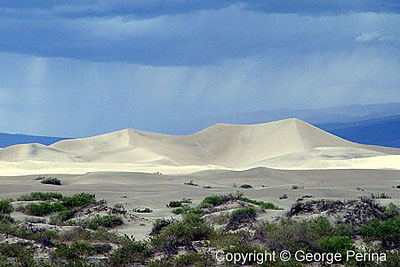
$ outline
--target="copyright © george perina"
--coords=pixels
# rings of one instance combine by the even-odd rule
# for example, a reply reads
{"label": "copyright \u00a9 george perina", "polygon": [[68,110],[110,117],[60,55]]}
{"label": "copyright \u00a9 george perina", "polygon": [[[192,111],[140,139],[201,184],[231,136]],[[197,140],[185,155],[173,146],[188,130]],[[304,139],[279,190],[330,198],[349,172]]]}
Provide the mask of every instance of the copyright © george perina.
{"label": "copyright \u00a9 george perina", "polygon": [[215,258],[219,263],[226,262],[245,265],[244,264],[252,263],[261,264],[269,262],[275,262],[279,261],[284,262],[292,261],[312,263],[313,262],[319,262],[329,264],[340,262],[352,261],[361,262],[385,262],[387,259],[385,253],[374,253],[370,252],[364,253],[356,252],[350,249],[343,254],[337,252],[319,253],[306,252],[302,250],[291,252],[287,250],[283,250],[279,252],[273,251],[263,251],[265,252],[256,251],[248,253],[235,253],[227,252],[220,250],[215,253]]}

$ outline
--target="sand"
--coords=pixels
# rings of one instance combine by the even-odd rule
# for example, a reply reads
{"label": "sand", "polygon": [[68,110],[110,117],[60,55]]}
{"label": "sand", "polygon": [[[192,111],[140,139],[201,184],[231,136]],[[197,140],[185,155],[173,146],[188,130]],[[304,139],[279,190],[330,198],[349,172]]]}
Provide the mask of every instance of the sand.
{"label": "sand", "polygon": [[[35,179],[36,175],[0,177],[0,198],[17,197],[25,193],[35,191],[57,191],[67,195],[83,192],[96,194],[98,199],[106,199],[109,205],[122,204],[129,210],[136,208],[151,208],[154,212],[147,214],[137,214],[141,219],[141,223],[133,222],[127,222],[118,232],[134,235],[136,239],[144,239],[150,232],[154,218],[177,218],[166,205],[169,201],[187,198],[193,199],[194,204],[198,204],[204,197],[214,194],[222,194],[233,193],[239,190],[249,198],[272,202],[286,210],[280,211],[267,211],[264,218],[272,220],[278,216],[282,216],[298,198],[308,195],[315,199],[351,199],[385,192],[392,198],[377,200],[385,204],[392,202],[400,205],[400,190],[394,187],[400,184],[400,171],[394,170],[278,170],[263,168],[257,168],[244,171],[219,170],[215,171],[208,170],[186,175],[165,175],[141,173],[117,172],[99,172],[80,175],[56,175],[62,180],[63,186],[44,185]],[[252,189],[240,189],[241,184],[251,184]],[[198,187],[183,184],[192,180]],[[278,199],[284,194],[288,195],[288,199]],[[292,189],[292,185],[298,185],[301,189]],[[208,185],[212,188],[202,188]]]}
{"label": "sand", "polygon": [[38,144],[27,144],[11,146],[0,150],[0,175],[20,175],[53,173],[58,174],[82,174],[90,172],[119,171],[173,174],[188,174],[204,170],[234,170],[239,171],[257,167],[300,170],[317,169],[400,169],[400,149],[388,148],[353,143],[328,133],[298,119],[287,119],[276,122],[252,125],[240,125],[218,124],[191,135],[174,136],[128,129],[82,139],[64,140],[49,146]]}

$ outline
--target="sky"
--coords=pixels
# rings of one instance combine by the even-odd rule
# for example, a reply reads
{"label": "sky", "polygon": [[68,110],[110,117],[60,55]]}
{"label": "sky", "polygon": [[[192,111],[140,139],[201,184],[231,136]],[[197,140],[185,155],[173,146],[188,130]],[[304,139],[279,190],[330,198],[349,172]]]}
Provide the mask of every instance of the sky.
{"label": "sky", "polygon": [[400,0],[290,0],[286,1],[266,0],[239,1],[217,0],[73,0],[0,0],[0,132],[22,133],[74,137],[83,137],[125,128],[152,130],[156,125],[170,121],[182,121],[203,116],[285,108],[318,108],[356,104],[400,102]]}

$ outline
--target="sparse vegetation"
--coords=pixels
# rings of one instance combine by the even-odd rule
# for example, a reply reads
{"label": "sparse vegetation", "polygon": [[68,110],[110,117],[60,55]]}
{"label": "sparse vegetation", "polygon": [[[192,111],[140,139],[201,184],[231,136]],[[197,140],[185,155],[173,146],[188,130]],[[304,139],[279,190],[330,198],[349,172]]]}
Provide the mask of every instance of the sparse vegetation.
{"label": "sparse vegetation", "polygon": [[18,198],[17,200],[20,201],[38,201],[55,200],[59,200],[63,198],[63,195],[59,193],[53,192],[31,192],[33,193],[23,195]]}
{"label": "sparse vegetation", "polygon": [[259,201],[253,200],[245,197],[241,197],[240,199],[245,202],[253,204],[258,206],[262,208],[262,209],[273,210],[282,210],[282,208],[280,208],[274,204],[269,202]]}
{"label": "sparse vegetation", "polygon": [[47,177],[49,178],[44,178],[40,179],[41,183],[43,184],[47,184],[61,186],[62,184],[61,185],[61,180],[57,178],[53,177]]}
{"label": "sparse vegetation", "polygon": [[0,200],[0,215],[9,214],[14,210],[11,204],[12,202],[12,200],[11,199],[7,199],[5,200]]}
{"label": "sparse vegetation", "polygon": [[96,230],[100,228],[100,227],[109,228],[113,228],[117,226],[123,225],[123,221],[121,217],[114,215],[105,215],[103,216],[99,215],[95,215],[94,217],[87,220],[82,223],[84,227],[92,230]]}
{"label": "sparse vegetation", "polygon": [[140,213],[152,213],[153,211],[152,209],[148,208],[135,208],[134,207],[133,212]]}
{"label": "sparse vegetation", "polygon": [[371,193],[371,198],[374,199],[390,199],[391,197],[385,193],[386,192],[380,193],[378,192],[377,194]]}
{"label": "sparse vegetation", "polygon": [[[294,204],[286,217],[274,222],[263,222],[260,212],[264,209],[280,209],[272,203],[250,199],[240,194],[214,195],[207,197],[197,206],[192,206],[190,200],[184,199],[175,203],[181,203],[172,211],[183,215],[173,219],[159,219],[154,221],[149,240],[139,242],[130,237],[124,237],[110,230],[124,223],[119,213],[115,215],[114,210],[126,210],[121,204],[105,209],[104,202],[97,202],[94,195],[82,193],[67,197],[42,193],[32,193],[19,197],[25,201],[38,201],[24,206],[28,213],[45,214],[55,213],[50,218],[50,222],[57,225],[68,225],[68,231],[47,230],[38,224],[46,224],[47,218],[29,223],[11,220],[12,200],[7,200],[7,204],[0,204],[4,211],[0,217],[0,235],[25,240],[15,244],[0,243],[0,266],[11,266],[4,264],[11,260],[18,266],[41,266],[36,259],[39,250],[49,257],[49,262],[42,266],[90,266],[92,260],[105,266],[212,266],[216,264],[212,251],[220,250],[235,253],[274,251],[279,252],[284,249],[293,252],[299,250],[310,252],[328,253],[337,252],[342,254],[349,250],[357,249],[354,243],[362,241],[368,250],[388,252],[388,262],[395,266],[400,258],[393,252],[400,250],[400,219],[398,207],[392,202],[384,208],[371,199],[364,198],[350,201],[328,200],[315,200]],[[256,265],[250,258],[245,264]],[[285,266],[297,266],[295,261],[289,263]],[[315,216],[322,213],[329,218]],[[100,210],[102,215],[92,213]],[[100,257],[104,258],[104,262],[99,261]],[[210,255],[203,251],[211,251]]]}
{"label": "sparse vegetation", "polygon": [[196,186],[200,186],[192,180],[188,182],[183,183],[185,184],[184,185],[194,186],[198,187]]}
{"label": "sparse vegetation", "polygon": [[251,185],[247,184],[243,184],[239,187],[245,189],[249,189],[253,188]]}

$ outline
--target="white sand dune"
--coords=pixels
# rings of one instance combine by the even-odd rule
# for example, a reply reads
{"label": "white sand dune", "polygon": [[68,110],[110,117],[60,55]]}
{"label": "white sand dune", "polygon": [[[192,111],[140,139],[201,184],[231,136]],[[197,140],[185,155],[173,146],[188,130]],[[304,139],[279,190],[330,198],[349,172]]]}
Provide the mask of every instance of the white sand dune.
{"label": "white sand dune", "polygon": [[218,124],[191,135],[174,136],[128,129],[87,138],[60,141],[50,146],[35,144],[18,145],[0,149],[0,174],[14,175],[45,173],[82,173],[100,171],[130,171],[174,173],[179,174],[211,169],[225,169],[242,170],[254,167],[268,167],[284,169],[400,169],[400,150],[396,149],[357,144],[335,136],[297,119],[287,119],[276,122],[252,125],[240,125]]}

